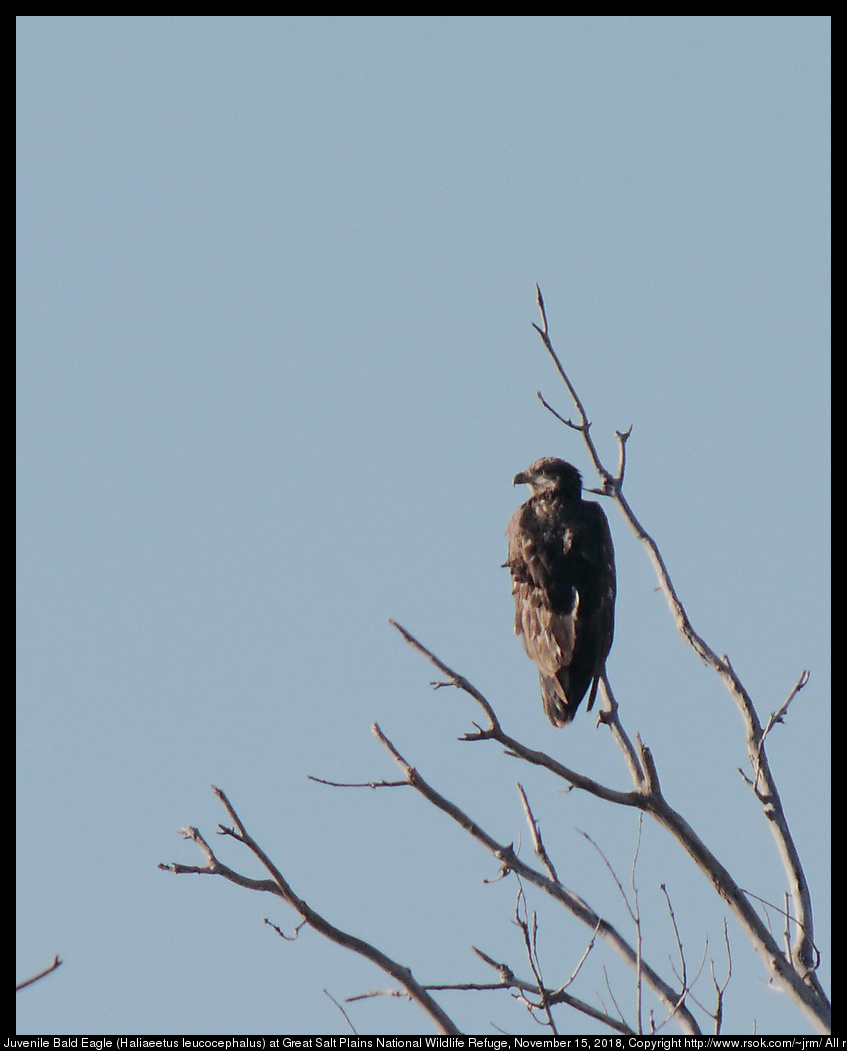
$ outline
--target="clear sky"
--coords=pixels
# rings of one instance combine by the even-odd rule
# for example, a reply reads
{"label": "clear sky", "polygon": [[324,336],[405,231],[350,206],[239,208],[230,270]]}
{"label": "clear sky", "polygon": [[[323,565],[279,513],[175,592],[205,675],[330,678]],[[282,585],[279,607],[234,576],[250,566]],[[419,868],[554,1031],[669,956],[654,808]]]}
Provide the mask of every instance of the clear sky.
{"label": "clear sky", "polygon": [[[602,455],[615,462],[614,431],[631,425],[627,497],[660,545],[696,628],[734,663],[766,719],[807,667],[812,680],[770,739],[770,755],[814,893],[822,978],[829,978],[829,22],[823,18],[22,18],[18,19],[19,608],[17,867],[19,980],[62,955],[60,971],[17,996],[18,1032],[350,1033],[332,1000],[391,986],[388,977],[309,930],[288,943],[261,922],[266,916],[291,934],[296,917],[282,902],[213,879],[158,872],[159,861],[202,862],[176,830],[195,824],[211,839],[224,816],[208,785],[220,785],[300,895],[335,924],[370,940],[430,983],[496,980],[471,943],[530,977],[514,915],[515,877],[495,883],[495,860],[410,790],[334,790],[305,779],[393,779],[397,770],[369,730],[375,720],[421,773],[496,836],[533,858],[514,782],[527,788],[562,880],[633,938],[624,905],[586,830],[628,884],[637,819],[556,784],[485,743],[458,743],[481,713],[466,696],[428,686],[436,672],[387,625],[393,616],[487,694],[509,732],[617,788],[630,787],[619,755],[590,715],[561,731],[545,723],[534,669],[513,634],[503,529],[520,499],[511,477],[539,455],[562,455],[591,476],[584,448],[535,398],[539,388],[566,416],[572,409],[535,333],[534,282],[543,287],[554,341],[584,399]],[[761,810],[737,770],[747,762],[741,722],[726,691],[677,636],[644,553],[609,506],[619,565],[618,631],[609,667],[626,726],[653,748],[666,794],[750,892],[781,905],[785,885]],[[691,972],[707,960],[695,996],[711,1004],[710,958],[723,970],[723,911],[703,876],[658,827],[646,825],[637,869],[647,959],[672,981],[676,947],[659,883],[671,893]],[[777,992],[730,917],[734,978],[726,996],[726,1032],[810,1032],[810,1024]],[[438,999],[465,1032],[542,1032],[507,992],[446,993]],[[588,932],[533,894],[546,981],[563,984],[583,953]],[[606,950],[595,949],[572,992],[612,1010],[603,965],[622,1012],[634,1023],[635,983]],[[414,1004],[383,996],[347,1007],[359,1033],[432,1032]],[[254,876],[261,870],[234,842],[214,838],[224,861]],[[603,1031],[562,1010],[561,1032]]]}

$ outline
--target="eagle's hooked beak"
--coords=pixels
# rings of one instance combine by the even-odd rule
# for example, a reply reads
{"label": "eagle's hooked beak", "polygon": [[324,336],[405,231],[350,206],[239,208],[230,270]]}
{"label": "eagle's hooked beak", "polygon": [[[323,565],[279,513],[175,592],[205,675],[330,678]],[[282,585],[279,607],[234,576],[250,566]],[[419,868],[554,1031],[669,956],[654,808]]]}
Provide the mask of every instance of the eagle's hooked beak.
{"label": "eagle's hooked beak", "polygon": [[526,471],[517,473],[513,480],[513,486],[520,484],[530,484],[531,480],[531,477]]}

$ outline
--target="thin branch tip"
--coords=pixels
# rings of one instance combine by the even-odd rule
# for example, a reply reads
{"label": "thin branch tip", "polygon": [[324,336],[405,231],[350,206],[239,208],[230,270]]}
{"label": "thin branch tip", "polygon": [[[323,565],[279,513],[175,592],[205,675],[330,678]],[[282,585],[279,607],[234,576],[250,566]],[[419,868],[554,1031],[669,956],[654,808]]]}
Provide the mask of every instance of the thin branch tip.
{"label": "thin branch tip", "polygon": [[59,967],[63,962],[57,953],[50,965],[37,974],[28,979],[16,984],[16,992],[28,987],[47,976]]}

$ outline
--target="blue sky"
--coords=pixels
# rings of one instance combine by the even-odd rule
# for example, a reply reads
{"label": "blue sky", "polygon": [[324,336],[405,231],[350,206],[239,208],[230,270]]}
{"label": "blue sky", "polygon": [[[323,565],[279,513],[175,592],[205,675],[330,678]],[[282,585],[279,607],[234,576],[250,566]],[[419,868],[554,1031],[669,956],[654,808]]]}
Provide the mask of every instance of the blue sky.
{"label": "blue sky", "polygon": [[[494,883],[495,861],[410,791],[340,791],[306,781],[392,779],[396,769],[369,731],[374,720],[426,777],[500,839],[529,845],[514,781],[527,788],[562,879],[632,937],[615,887],[584,829],[627,879],[637,832],[634,815],[568,792],[489,745],[457,742],[479,716],[468,697],[428,686],[435,673],[387,624],[393,616],[487,694],[510,733],[617,787],[628,787],[620,757],[590,716],[559,732],[544,720],[535,671],[513,635],[503,529],[520,499],[511,477],[541,454],[572,459],[595,485],[581,442],[539,406],[538,389],[567,416],[572,409],[535,333],[534,282],[544,290],[553,339],[587,407],[601,454],[614,461],[614,431],[631,425],[627,497],[661,547],[696,628],[737,668],[766,719],[807,666],[813,677],[770,742],[771,758],[814,894],[823,979],[829,976],[829,22],[822,18],[22,18],[18,18],[18,979],[62,955],[62,969],[17,997],[18,1032],[349,1033],[332,1000],[390,986],[387,977],[311,932],[284,943],[261,920],[294,927],[290,909],[217,880],[158,872],[158,861],[201,862],[176,829],[194,823],[210,838],[224,816],[207,786],[220,785],[300,895],[335,924],[372,941],[428,982],[493,980],[470,943],[528,973],[514,919],[515,880]],[[750,892],[781,904],[784,884],[763,815],[736,769],[746,763],[741,723],[726,692],[677,637],[643,551],[609,507],[618,556],[618,630],[609,668],[627,727],[652,746],[667,795]],[[660,829],[646,825],[637,869],[648,959],[670,976],[675,946],[659,884],[668,885],[692,968],[705,953],[721,966],[723,910],[700,875]],[[730,919],[735,979],[727,995],[726,1032],[810,1032],[809,1024],[777,993]],[[507,993],[439,994],[440,1002],[466,1032],[540,1032]],[[563,983],[584,951],[586,932],[534,897],[550,984]],[[381,997],[348,1007],[358,1032],[430,1032],[428,1021],[407,1001]],[[615,961],[596,949],[574,993],[610,1007],[605,975],[632,1022],[634,983]],[[215,840],[224,861],[253,875],[258,867],[231,842]],[[561,1032],[601,1031],[563,1012]]]}

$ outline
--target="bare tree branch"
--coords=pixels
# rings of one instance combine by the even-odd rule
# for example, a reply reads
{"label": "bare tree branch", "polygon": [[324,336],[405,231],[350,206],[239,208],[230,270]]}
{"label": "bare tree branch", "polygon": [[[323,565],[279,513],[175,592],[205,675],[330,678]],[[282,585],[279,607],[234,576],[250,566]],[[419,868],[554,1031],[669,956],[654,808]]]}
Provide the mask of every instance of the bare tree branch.
{"label": "bare tree branch", "polygon": [[797,682],[792,689],[788,697],[781,707],[775,712],[771,713],[766,726],[763,732],[759,745],[759,752],[760,752],[766,738],[776,724],[784,724],[786,715],[789,707],[797,695],[807,684],[810,678],[810,672],[807,670],[803,670]]}
{"label": "bare tree branch", "polygon": [[[563,1004],[607,1025],[614,1030],[626,1035],[636,1035],[634,1031],[624,1023],[565,991],[577,975],[594,942],[594,934],[589,945],[571,976],[564,986],[556,990],[548,989],[542,990],[550,1005]],[[543,993],[535,984],[518,979],[507,964],[498,962],[473,945],[472,950],[485,962],[500,973],[501,981],[496,984],[483,984],[467,983],[445,986],[426,986],[431,989],[466,989],[479,990],[518,989],[526,993],[539,996]]]}
{"label": "bare tree branch", "polygon": [[714,1014],[715,1024],[715,1034],[719,1035],[722,1028],[724,995],[732,976],[732,959],[727,927],[726,921],[724,921],[724,939],[727,955],[727,972],[724,981],[719,983],[715,975],[714,960],[711,964],[711,971],[716,997],[716,1006]]}
{"label": "bare tree branch", "polygon": [[32,985],[57,969],[63,962],[57,954],[50,965],[39,973],[20,983],[16,984],[16,992]]}
{"label": "bare tree branch", "polygon": [[524,789],[519,782],[517,785],[532,836],[536,854],[542,862],[548,874],[553,881],[559,882],[556,871],[543,843],[539,827],[533,814]]}
{"label": "bare tree branch", "polygon": [[[429,785],[415,768],[410,765],[375,723],[372,730],[404,772],[410,784],[432,804],[447,814],[472,836],[484,845],[503,866],[544,891],[562,904],[579,920],[594,930],[635,970],[638,964],[637,953],[613,926],[596,913],[585,901],[558,882],[532,868],[518,857],[512,845],[501,845],[467,814]],[[684,1031],[692,1034],[700,1032],[696,1019],[681,1002],[680,994],[664,981],[658,973],[642,962],[645,981],[668,1008]],[[511,745],[512,739],[503,734],[497,740],[505,739]],[[542,765],[555,762],[545,756]],[[614,793],[618,796],[635,796],[636,794]],[[530,751],[515,743],[523,751]],[[543,753],[533,753],[541,758]]]}
{"label": "bare tree branch", "polygon": [[608,726],[629,768],[634,787],[639,790],[645,781],[646,777],[637,751],[627,734],[618,715],[619,706],[614,696],[606,671],[604,669],[601,679],[603,687],[603,707],[598,713],[598,722]]}
{"label": "bare tree branch", "polygon": [[[677,839],[689,855],[707,876],[719,894],[727,903],[766,963],[771,979],[779,983],[804,1009],[809,1016],[822,1030],[831,1024],[831,1011],[827,1000],[822,1001],[786,958],[772,934],[726,868],[712,853],[686,820],[668,804],[662,793],[657,769],[650,750],[637,738],[640,764],[646,779],[634,792],[623,792],[612,789],[563,765],[545,753],[529,748],[506,733],[488,700],[462,676],[454,672],[405,629],[395,624],[409,643],[429,659],[481,705],[489,718],[489,728],[461,737],[464,741],[494,740],[506,747],[507,753],[544,768],[573,785],[609,802],[642,810],[649,813]],[[424,792],[431,801],[462,822],[449,808],[461,813],[449,800],[444,807]],[[375,732],[397,759],[397,753],[376,726]],[[482,839],[492,851],[504,848]],[[410,777],[410,783],[421,792],[419,785]],[[463,825],[474,836],[474,831]]]}
{"label": "bare tree branch", "polygon": [[[425,656],[444,674],[448,677],[448,684],[455,686],[466,692],[480,704],[489,719],[492,729],[499,728],[499,722],[493,709],[484,696],[463,676],[455,672],[445,664],[413,636],[401,625],[392,619],[389,619],[389,623],[396,628],[409,644]],[[444,683],[432,684],[441,687]]]}
{"label": "bare tree branch", "polygon": [[349,1017],[343,1006],[330,994],[326,988],[322,990],[335,1005],[343,1015],[353,1033],[358,1035],[358,1032]]}
{"label": "bare tree branch", "polygon": [[459,1035],[461,1031],[421,984],[414,978],[410,969],[396,962],[369,943],[334,926],[297,896],[281,872],[255,840],[250,835],[224,792],[212,785],[212,790],[222,803],[235,827],[219,826],[220,834],[233,838],[248,848],[259,860],[271,876],[271,880],[255,880],[241,875],[219,861],[206,841],[195,827],[182,829],[183,836],[194,841],[206,857],[206,864],[201,868],[174,863],[159,865],[161,869],[179,874],[187,873],[220,875],[231,882],[249,889],[270,892],[283,899],[297,911],[308,925],[330,940],[365,957],[388,974],[404,988],[407,995],[427,1013],[442,1034]]}
{"label": "bare tree branch", "polygon": [[460,740],[467,741],[495,740],[506,748],[507,753],[548,769],[572,784],[608,801],[628,805],[638,805],[639,792],[622,792],[608,787],[563,765],[545,753],[531,749],[504,732],[497,716],[488,700],[463,676],[453,671],[406,629],[392,620],[391,624],[401,633],[408,643],[448,676],[451,684],[455,684],[475,699],[481,705],[489,720],[489,728],[483,729],[477,725],[477,732],[464,735]]}
{"label": "bare tree branch", "polygon": [[311,775],[307,775],[307,779],[312,781],[332,787],[359,788],[369,788],[374,790],[380,788],[408,787],[408,782],[404,781],[380,781],[360,782],[352,783],[331,781]]}
{"label": "bare tree branch", "polygon": [[539,992],[540,1003],[536,1004],[524,997],[524,1001],[528,1009],[533,1016],[535,1011],[543,1010],[546,1017],[545,1025],[549,1028],[555,1036],[559,1034],[552,1013],[548,997],[545,989],[537,947],[537,915],[533,910],[531,920],[522,885],[518,879],[519,890],[515,906],[515,921],[522,933],[527,959],[536,981],[537,988]]}

